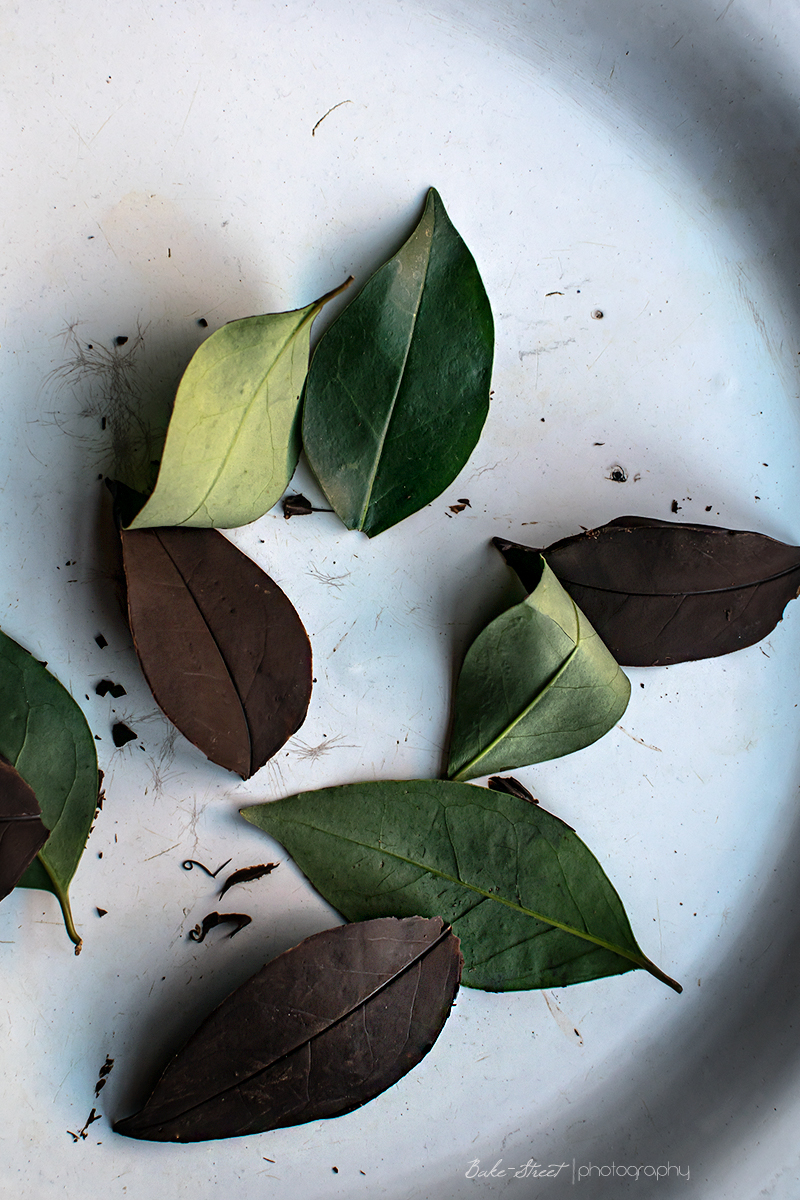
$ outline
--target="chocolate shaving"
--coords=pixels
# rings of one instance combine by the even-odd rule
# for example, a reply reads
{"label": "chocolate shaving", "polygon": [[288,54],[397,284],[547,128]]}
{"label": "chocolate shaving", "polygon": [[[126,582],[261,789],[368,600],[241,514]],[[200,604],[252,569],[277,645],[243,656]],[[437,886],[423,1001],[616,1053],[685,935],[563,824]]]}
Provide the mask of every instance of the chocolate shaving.
{"label": "chocolate shaving", "polygon": [[227,936],[231,938],[252,922],[250,915],[234,913],[224,914],[213,912],[203,918],[202,925],[198,924],[189,932],[189,938],[199,943],[203,941],[211,929],[221,924],[234,923],[237,927]]}
{"label": "chocolate shaving", "polygon": [[129,742],[138,739],[138,735],[133,731],[123,722],[117,722],[112,727],[112,737],[115,747],[120,748]]}
{"label": "chocolate shaving", "polygon": [[539,804],[539,802],[526,787],[513,777],[492,776],[488,780],[488,786],[490,789],[509,794],[518,798],[534,804]]}
{"label": "chocolate shaving", "polygon": [[214,878],[233,860],[229,858],[213,872],[203,864],[196,860],[184,860],[182,866],[184,870],[191,871],[195,866],[199,868],[212,878]]}
{"label": "chocolate shaving", "polygon": [[241,883],[251,882],[271,873],[280,863],[268,863],[239,869],[230,875],[225,882],[219,894],[221,898],[231,887]]}
{"label": "chocolate shaving", "polygon": [[102,679],[95,687],[95,693],[102,697],[110,693],[113,698],[118,699],[127,694],[126,690],[121,684],[117,684],[107,679]]}

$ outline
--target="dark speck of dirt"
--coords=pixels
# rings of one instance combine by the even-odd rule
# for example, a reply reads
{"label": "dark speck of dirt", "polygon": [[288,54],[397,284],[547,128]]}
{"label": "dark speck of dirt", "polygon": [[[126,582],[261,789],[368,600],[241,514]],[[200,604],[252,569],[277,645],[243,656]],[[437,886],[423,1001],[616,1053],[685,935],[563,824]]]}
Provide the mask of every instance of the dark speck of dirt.
{"label": "dark speck of dirt", "polygon": [[681,506],[678,503],[676,499],[673,499],[671,505],[671,512],[675,514],[679,511]]}
{"label": "dark speck of dirt", "polygon": [[115,747],[120,748],[129,742],[138,739],[138,735],[133,731],[123,722],[116,722],[112,728],[112,736]]}
{"label": "dark speck of dirt", "polygon": [[709,513],[712,509],[712,507],[713,506],[709,505],[705,507],[705,511]]}
{"label": "dark speck of dirt", "polygon": [[96,906],[96,910],[98,917],[102,917],[106,915],[108,910],[103,909]]}
{"label": "dark speck of dirt", "polygon": [[95,636],[95,641],[99,648],[103,649],[108,646],[108,642],[102,633]]}
{"label": "dark speck of dirt", "polygon": [[95,690],[96,694],[102,697],[109,693],[113,698],[117,699],[127,694],[125,689],[121,684],[117,684],[107,679],[103,679],[96,685]]}
{"label": "dark speck of dirt", "polygon": [[592,318],[598,320],[603,319],[604,315],[603,311],[599,309],[594,309],[591,314]]}
{"label": "dark speck of dirt", "polygon": [[608,479],[617,483],[623,483],[627,482],[628,476],[627,471],[621,466],[617,464],[611,467]]}
{"label": "dark speck of dirt", "polygon": [[202,317],[198,319],[197,323],[200,327],[204,328],[208,328],[208,321]]}
{"label": "dark speck of dirt", "polygon": [[129,339],[127,335],[120,335],[114,338],[114,344],[117,346],[122,346],[126,344]]}

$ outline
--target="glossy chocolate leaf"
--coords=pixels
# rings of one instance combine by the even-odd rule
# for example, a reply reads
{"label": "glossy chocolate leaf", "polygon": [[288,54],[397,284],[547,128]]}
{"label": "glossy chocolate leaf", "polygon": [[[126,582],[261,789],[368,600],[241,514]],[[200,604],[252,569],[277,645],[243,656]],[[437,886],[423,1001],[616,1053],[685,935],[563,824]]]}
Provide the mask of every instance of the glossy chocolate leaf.
{"label": "glossy chocolate leaf", "polygon": [[130,528],[177,526],[234,528],[256,520],[278,501],[294,472],[300,448],[298,416],[300,397],[308,366],[310,328],[324,304],[343,289],[339,288],[304,308],[291,312],[267,314],[234,321],[217,330],[199,348],[189,363],[177,390],[156,484],[151,496],[130,523]]}
{"label": "glossy chocolate leaf", "polygon": [[216,530],[162,529],[121,532],[128,597],[129,620],[137,654],[156,701],[182,733],[216,763],[247,778],[264,765],[303,723],[311,694],[311,648],[300,618],[285,594],[262,570]]}
{"label": "glossy chocolate leaf", "polygon": [[611,729],[623,715],[630,696],[629,681],[584,616],[540,557],[538,579],[526,600],[503,613],[485,628],[467,652],[457,684],[448,776],[460,781],[564,756],[591,744]]}
{"label": "glossy chocolate leaf", "polygon": [[559,987],[641,967],[680,992],[680,987],[646,958],[635,941],[619,897],[591,852],[564,822],[523,799],[493,790],[446,781],[422,780],[355,784],[306,793],[241,810],[244,817],[281,843],[320,893],[349,920],[415,913],[441,914],[461,940],[465,985],[495,991]]}
{"label": "glossy chocolate leaf", "polygon": [[540,553],[591,622],[618,662],[633,666],[665,665],[721,655],[751,645],[768,635],[781,618],[785,607],[800,591],[800,547],[786,545],[760,533],[626,516],[599,528],[557,542],[541,551],[498,539],[493,541],[527,588],[535,577]]}
{"label": "glossy chocolate leaf", "polygon": [[0,900],[10,894],[47,840],[50,832],[41,820],[41,810],[34,792],[10,763],[0,753]]}
{"label": "glossy chocolate leaf", "polygon": [[77,703],[41,663],[10,638],[0,632],[0,753],[33,791],[41,811],[43,825],[50,831],[46,842],[19,881],[20,885],[51,891],[59,901],[68,933],[79,952],[81,943],[71,912],[68,890],[88,837],[98,802],[99,779],[94,738]]}
{"label": "glossy chocolate leaf", "polygon": [[351,1112],[396,1082],[427,1054],[441,1031],[457,991],[462,962],[457,939],[439,918],[427,920],[415,916],[404,920],[377,920],[336,928],[314,935],[272,961],[227,998],[205,1021],[166,1068],[142,1111],[114,1125],[116,1132],[149,1140],[188,1142],[250,1134]]}
{"label": "glossy chocolate leaf", "polygon": [[306,385],[303,422],[303,444],[308,460],[333,508],[348,528],[376,535],[429,503],[455,479],[477,442],[488,411],[493,347],[493,321],[489,302],[473,257],[452,225],[437,192],[431,188],[420,224],[394,257],[384,264],[323,336],[313,356]]}

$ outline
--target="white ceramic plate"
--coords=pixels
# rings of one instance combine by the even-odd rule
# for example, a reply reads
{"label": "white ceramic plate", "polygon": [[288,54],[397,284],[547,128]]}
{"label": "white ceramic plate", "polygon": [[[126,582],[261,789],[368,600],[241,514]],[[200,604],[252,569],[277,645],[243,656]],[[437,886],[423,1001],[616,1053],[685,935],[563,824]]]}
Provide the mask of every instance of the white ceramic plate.
{"label": "white ceramic plate", "polygon": [[[2,31],[9,145],[2,165],[7,249],[3,284],[0,623],[72,689],[98,736],[107,797],[71,892],[86,948],[75,960],[50,896],[20,890],[2,904],[3,1193],[16,1196],[259,1198],[537,1196],[681,1195],[794,1197],[797,1177],[797,824],[799,615],[792,610],[765,643],[721,660],[631,673],[633,698],[620,728],[577,756],[517,774],[592,847],[622,896],[642,948],[686,988],[680,998],[640,972],[550,993],[494,995],[465,990],[431,1055],[395,1087],[353,1115],[255,1137],[183,1147],[135,1143],[111,1133],[110,1121],[138,1107],[155,1070],[210,1007],[272,955],[338,920],[278,849],[236,816],[240,805],[330,783],[440,773],[453,672],[468,641],[509,596],[508,572],[488,543],[497,534],[540,545],[627,512],[717,523],[798,541],[797,404],[797,14],[788,3],[565,1],[246,3],[180,6],[132,0],[122,9],[50,1],[7,12]],[[109,515],[98,480],[133,408],[169,391],[207,327],[253,313],[301,306],[353,273],[361,282],[407,234],[432,183],[480,264],[497,320],[493,409],[482,440],[457,483],[428,509],[371,542],[325,515],[286,523],[278,510],[231,536],[288,591],[312,635],[317,682],[307,723],[279,756],[246,785],[213,766],[169,729],[142,680],[116,599]],[[216,904],[213,883],[181,860],[246,865],[280,856],[281,869],[236,897],[254,923],[235,940],[187,941],[188,930]],[[124,718],[139,740],[114,752],[109,725]],[[122,701],[94,696],[102,676],[125,684]],[[99,1100],[93,1086],[107,1054],[115,1065]],[[296,489],[320,495],[301,466]],[[466,495],[472,506],[454,517],[447,506]],[[73,1142],[94,1106],[103,1116]]]}

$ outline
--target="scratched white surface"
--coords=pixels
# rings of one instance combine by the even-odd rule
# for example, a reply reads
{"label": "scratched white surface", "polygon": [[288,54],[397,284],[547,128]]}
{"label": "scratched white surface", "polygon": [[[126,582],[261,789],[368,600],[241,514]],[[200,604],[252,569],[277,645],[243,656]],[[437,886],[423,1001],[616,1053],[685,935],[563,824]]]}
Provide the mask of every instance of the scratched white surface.
{"label": "scratched white surface", "polygon": [[[678,1166],[691,1177],[580,1180],[584,1196],[795,1197],[798,1172],[798,760],[800,615],[793,609],[765,643],[719,661],[631,673],[634,694],[620,729],[572,758],[518,773],[548,807],[577,827],[619,889],[643,949],[686,986],[680,998],[639,973],[546,994],[489,995],[465,990],[429,1058],[386,1094],[351,1116],[264,1135],[187,1147],[141,1144],[114,1135],[109,1123],[138,1107],[152,1073],[210,1007],[272,955],[337,919],[275,846],[236,816],[240,805],[334,782],[436,775],[441,768],[452,674],[467,641],[509,595],[508,572],[487,542],[497,533],[540,545],[627,512],[708,521],[798,541],[798,117],[800,18],[790,1],[469,0],[198,3],[43,1],[2,11],[4,240],[0,484],[0,623],[73,690],[97,736],[107,798],[71,892],[85,951],[74,958],[50,896],[21,890],[0,908],[0,1033],[4,1039],[0,1182],[8,1196],[259,1198],[559,1196],[583,1165]],[[484,436],[458,482],[428,509],[371,542],[324,515],[285,522],[278,510],[231,536],[287,590],[311,633],[317,681],[307,722],[276,760],[243,785],[171,733],[142,680],[118,606],[107,508],[99,482],[130,408],[169,390],[204,333],[237,316],[303,305],[352,273],[361,281],[409,231],[428,185],[435,184],[480,265],[497,319],[494,405]],[[187,932],[216,902],[210,879],[180,869],[183,858],[241,866],[278,856],[281,868],[236,897],[255,920],[235,941],[188,942]],[[569,1164],[555,1180],[500,1175],[529,1161]],[[109,727],[121,717],[139,740],[114,752]],[[120,702],[93,694],[102,676],[125,684]],[[98,1101],[93,1088],[106,1054],[116,1062]],[[302,464],[294,485],[319,498]],[[103,1117],[73,1141],[94,1105]],[[472,506],[454,517],[447,506],[463,496]]]}

